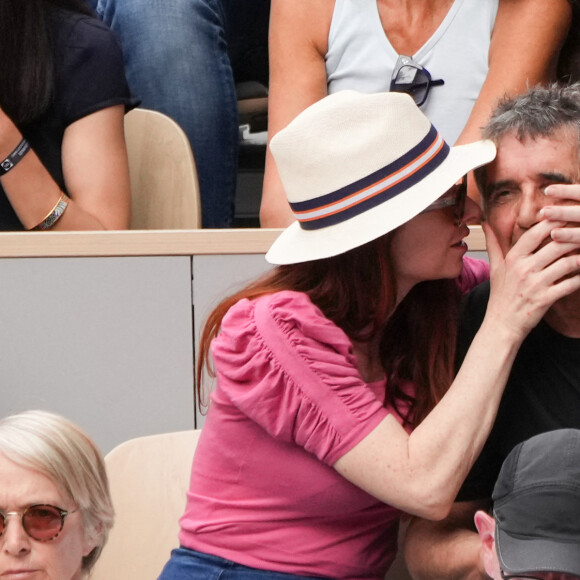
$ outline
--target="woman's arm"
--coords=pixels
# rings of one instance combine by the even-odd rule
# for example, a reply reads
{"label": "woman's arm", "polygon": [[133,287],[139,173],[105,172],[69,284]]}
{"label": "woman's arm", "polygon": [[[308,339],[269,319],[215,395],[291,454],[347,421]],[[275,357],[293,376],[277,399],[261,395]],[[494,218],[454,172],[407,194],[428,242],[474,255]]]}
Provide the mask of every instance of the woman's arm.
{"label": "woman's arm", "polygon": [[[53,226],[53,230],[80,230],[125,229],[129,226],[130,214],[130,185],[127,154],[125,146],[123,121],[125,109],[122,104],[100,110],[73,123],[65,130],[62,146],[62,161],[64,178],[70,199],[66,198],[68,205],[62,216]],[[26,229],[31,229],[40,224],[56,204],[62,193],[58,185],[32,149],[16,166],[0,179],[6,194],[18,217]],[[4,159],[22,139],[21,133],[8,117],[0,109],[0,158]]]}
{"label": "woman's arm", "polygon": [[537,224],[523,235],[504,259],[498,243],[488,225],[484,223],[491,266],[491,293],[485,318],[466,356],[458,375],[443,398],[419,426],[409,436],[392,416],[388,416],[372,432],[337,461],[334,466],[343,476],[379,499],[412,514],[428,519],[442,519],[448,514],[460,487],[489,434],[514,359],[521,342],[554,302],[580,288],[580,255],[565,255],[578,248],[578,244],[550,243],[538,249],[553,229],[562,223],[545,220]]}
{"label": "woman's arm", "polygon": [[[308,0],[272,0],[271,7],[269,41],[270,75],[268,106],[268,136],[269,140],[303,110],[315,102],[327,95],[327,88],[325,60],[328,44],[328,38],[334,5],[334,0],[326,0],[315,2]],[[273,159],[268,148],[266,162],[260,217],[262,227],[285,227],[294,221]]]}
{"label": "woman's arm", "polygon": [[466,125],[458,139],[457,144],[472,142],[481,139],[481,129],[486,123],[498,100],[507,94],[516,95],[537,84],[555,79],[557,60],[569,28],[572,14],[569,0],[499,0],[499,6],[491,41],[489,56],[489,71]]}

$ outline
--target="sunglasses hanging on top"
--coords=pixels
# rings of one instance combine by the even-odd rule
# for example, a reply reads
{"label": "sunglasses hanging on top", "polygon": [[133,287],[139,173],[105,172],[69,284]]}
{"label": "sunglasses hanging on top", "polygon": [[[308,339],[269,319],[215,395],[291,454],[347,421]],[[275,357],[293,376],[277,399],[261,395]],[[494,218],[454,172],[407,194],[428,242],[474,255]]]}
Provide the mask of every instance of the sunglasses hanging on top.
{"label": "sunglasses hanging on top", "polygon": [[444,79],[439,79],[433,80],[430,73],[422,66],[416,62],[409,56],[399,55],[391,80],[390,87],[390,92],[400,92],[409,94],[417,105],[420,106],[424,104],[429,94],[431,87],[436,86],[440,86],[444,84]]}

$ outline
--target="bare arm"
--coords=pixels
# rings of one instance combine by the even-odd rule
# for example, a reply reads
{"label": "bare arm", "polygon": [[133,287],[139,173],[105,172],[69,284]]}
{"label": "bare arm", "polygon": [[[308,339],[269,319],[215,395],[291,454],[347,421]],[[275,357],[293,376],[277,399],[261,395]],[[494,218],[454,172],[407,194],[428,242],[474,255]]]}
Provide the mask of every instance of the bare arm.
{"label": "bare arm", "polygon": [[474,514],[479,509],[488,509],[489,502],[456,502],[446,520],[436,522],[415,518],[409,523],[404,542],[404,555],[409,572],[415,580],[448,580],[452,578],[458,580],[483,580],[489,578],[484,569],[481,554],[481,542],[473,523]]}
{"label": "bare arm", "polygon": [[[123,229],[128,228],[130,216],[130,186],[128,165],[123,126],[124,106],[118,105],[98,111],[71,124],[65,131],[62,147],[62,159],[64,179],[70,196],[67,209],[52,229],[58,230],[78,230]],[[57,203],[61,194],[60,188],[34,152],[30,151],[21,162],[2,178],[2,185],[13,208],[26,229],[30,229],[39,224]],[[3,160],[19,142],[23,135],[0,109],[0,156]]]}
{"label": "bare arm", "polygon": [[[298,114],[312,104],[327,95],[325,56],[327,51],[328,37],[334,4],[334,0],[327,0],[316,2],[309,0],[272,0],[271,7],[269,44],[270,64],[270,77],[268,107],[268,136],[269,140]],[[273,159],[268,149],[267,154],[260,217],[262,227],[285,227],[294,221]]]}
{"label": "bare arm", "polygon": [[569,0],[500,0],[498,11],[490,46],[488,74],[467,123],[458,140],[458,144],[472,142],[481,138],[481,129],[485,124],[498,100],[507,94],[512,95],[518,94],[539,83],[555,79],[557,60],[571,22],[571,9]]}
{"label": "bare arm", "polygon": [[335,463],[334,467],[346,478],[379,499],[413,515],[429,519],[441,519],[447,516],[461,485],[489,434],[510,369],[520,344],[530,330],[537,324],[552,303],[580,288],[580,255],[565,255],[579,247],[575,244],[550,243],[538,250],[541,243],[558,223],[545,220],[537,224],[520,238],[504,259],[496,239],[488,225],[484,225],[491,265],[491,293],[485,318],[466,356],[458,375],[441,401],[409,436],[392,416],[388,416],[378,427]]}
{"label": "bare arm", "polygon": [[[478,141],[481,137],[481,129],[486,123],[499,100],[506,95],[516,95],[539,83],[555,80],[557,61],[571,22],[571,8],[568,0],[556,0],[548,2],[544,0],[500,0],[490,47],[488,74],[468,120],[456,143],[463,144]],[[468,177],[469,196],[481,205],[480,194],[471,172]]]}

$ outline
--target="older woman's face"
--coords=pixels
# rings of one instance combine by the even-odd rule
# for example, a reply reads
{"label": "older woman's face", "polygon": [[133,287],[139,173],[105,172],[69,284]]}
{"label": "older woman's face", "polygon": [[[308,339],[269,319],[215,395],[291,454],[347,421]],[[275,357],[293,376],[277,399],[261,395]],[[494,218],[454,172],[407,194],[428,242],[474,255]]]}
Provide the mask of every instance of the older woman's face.
{"label": "older woman's face", "polygon": [[[41,542],[30,537],[23,528],[20,516],[8,516],[3,534],[0,537],[0,580],[78,580],[82,577],[81,570],[82,558],[90,553],[94,547],[85,540],[81,514],[77,511],[66,516],[63,529],[57,537],[47,542]],[[70,498],[63,495],[52,481],[41,473],[19,466],[0,453],[0,511],[4,514],[11,512],[23,512],[28,506],[38,504],[49,504],[71,512],[77,507]]]}

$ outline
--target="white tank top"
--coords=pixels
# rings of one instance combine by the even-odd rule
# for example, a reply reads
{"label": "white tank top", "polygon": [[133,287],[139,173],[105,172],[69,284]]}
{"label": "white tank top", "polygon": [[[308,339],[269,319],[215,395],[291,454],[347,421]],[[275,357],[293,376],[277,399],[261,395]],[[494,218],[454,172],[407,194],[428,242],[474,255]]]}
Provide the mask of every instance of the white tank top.
{"label": "white tank top", "polygon": [[[455,0],[444,20],[429,40],[413,55],[408,55],[428,70],[433,79],[444,79],[445,85],[432,87],[426,102],[421,108],[449,144],[454,144],[466,123],[488,72],[488,53],[499,0]],[[336,0],[329,36],[329,48],[326,57],[326,69],[329,94],[348,88],[369,93],[389,90],[392,73],[399,55],[391,45],[382,27],[377,6],[377,0]]]}

